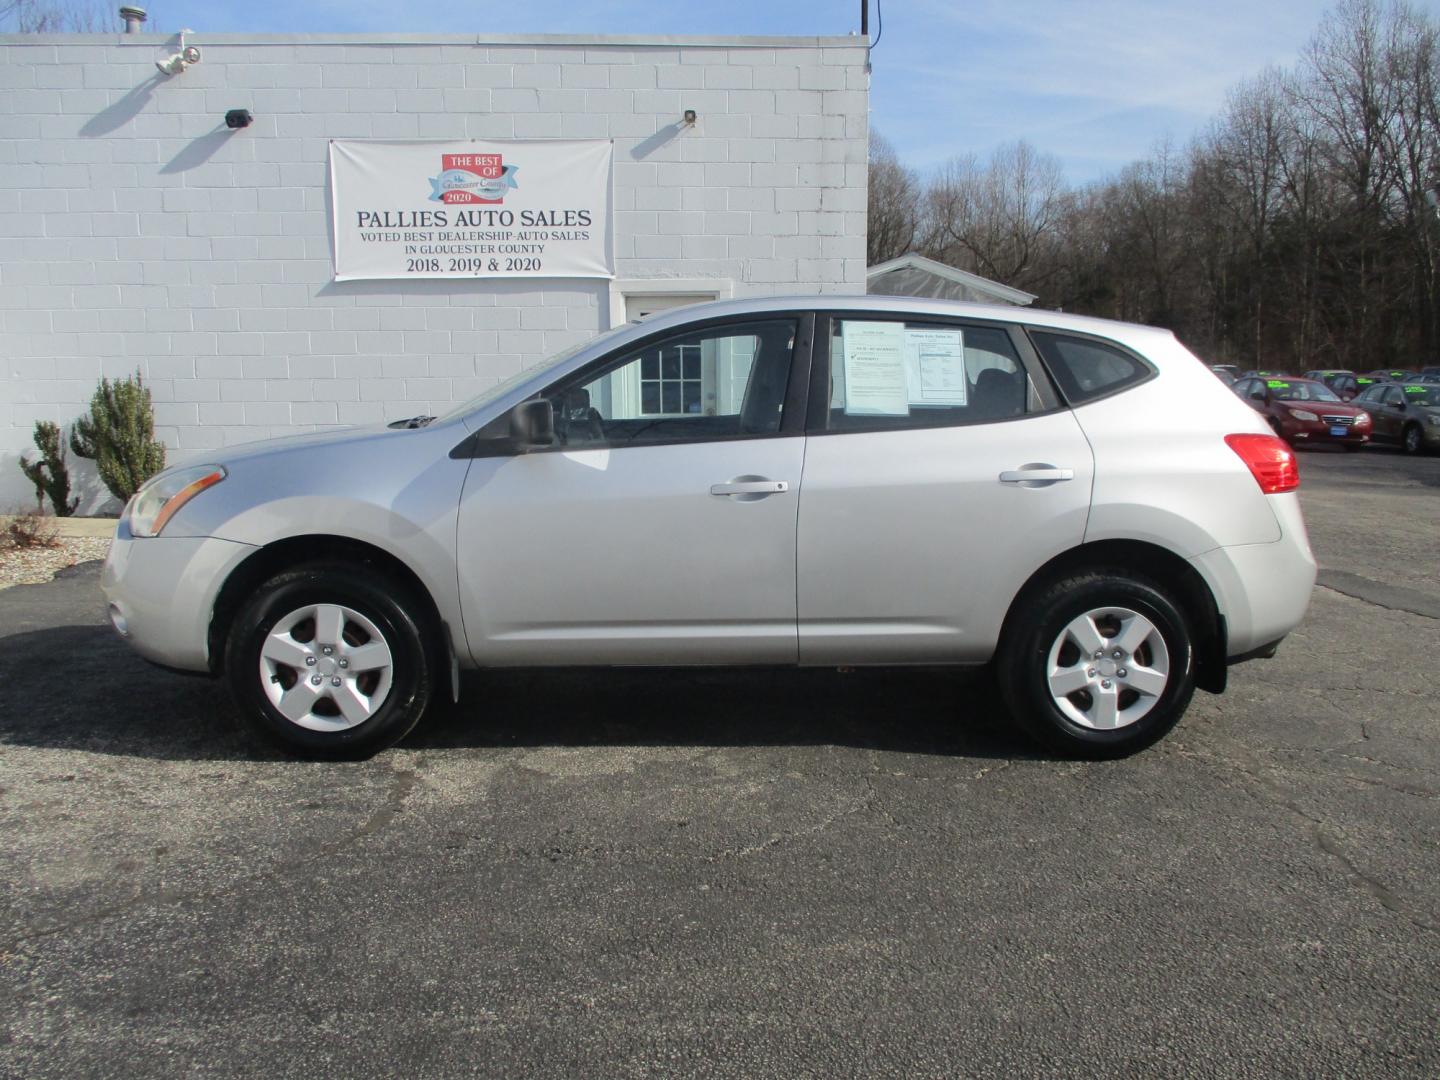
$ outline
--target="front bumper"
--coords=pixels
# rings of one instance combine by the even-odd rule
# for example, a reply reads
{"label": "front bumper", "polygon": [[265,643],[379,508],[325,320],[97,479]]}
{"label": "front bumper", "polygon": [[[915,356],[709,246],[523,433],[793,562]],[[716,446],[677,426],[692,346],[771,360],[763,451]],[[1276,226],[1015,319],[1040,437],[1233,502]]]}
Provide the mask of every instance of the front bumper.
{"label": "front bumper", "polygon": [[164,666],[189,671],[209,672],[208,630],[216,598],[229,573],[258,548],[250,545],[208,537],[133,538],[123,520],[104,565],[101,581],[112,625],[141,656]]}
{"label": "front bumper", "polygon": [[[1371,425],[1367,424],[1358,427],[1342,424],[1332,425],[1322,421],[1302,421],[1291,418],[1280,420],[1282,438],[1293,444],[1299,443],[1343,445],[1365,445],[1370,441]],[[1337,435],[1333,431],[1343,429],[1343,434]]]}

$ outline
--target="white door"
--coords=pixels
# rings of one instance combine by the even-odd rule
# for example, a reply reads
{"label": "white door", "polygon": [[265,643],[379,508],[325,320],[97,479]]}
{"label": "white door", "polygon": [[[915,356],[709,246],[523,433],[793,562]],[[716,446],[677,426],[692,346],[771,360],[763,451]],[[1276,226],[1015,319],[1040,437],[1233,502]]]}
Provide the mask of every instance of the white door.
{"label": "white door", "polygon": [[[899,323],[869,335],[868,351],[852,348],[850,369],[857,387],[846,387],[845,329],[855,343],[884,316],[832,321],[831,348],[816,347],[816,363],[828,352],[834,371],[824,433],[812,431],[806,455],[797,542],[800,659],[803,664],[984,661],[991,654],[1009,603],[1026,579],[1048,559],[1082,542],[1090,503],[1094,460],[1088,443],[1071,411],[1051,408],[1030,380],[1008,331],[994,327]],[[894,360],[886,350],[899,349],[904,372],[884,394],[884,368]],[[917,366],[923,348],[927,365],[923,373]]]}
{"label": "white door", "polygon": [[[796,659],[795,529],[804,442],[801,417],[784,424],[783,406],[799,318],[765,317],[668,337],[613,357],[544,391],[555,407],[558,446],[518,456],[476,458],[467,474],[459,520],[459,580],[466,633],[474,659],[481,665],[540,664],[794,663]],[[748,356],[745,393],[725,407],[705,407],[685,365],[686,356]],[[633,399],[617,388],[640,386]]]}

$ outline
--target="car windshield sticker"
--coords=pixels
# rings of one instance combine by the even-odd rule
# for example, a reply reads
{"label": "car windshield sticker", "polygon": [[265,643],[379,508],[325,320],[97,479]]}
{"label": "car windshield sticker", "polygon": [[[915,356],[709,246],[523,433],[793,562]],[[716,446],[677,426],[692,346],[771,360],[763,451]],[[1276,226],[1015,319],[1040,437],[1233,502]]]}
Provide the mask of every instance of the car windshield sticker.
{"label": "car windshield sticker", "polygon": [[1277,380],[1273,379],[1267,381],[1267,386],[1271,389],[1287,389],[1290,387],[1290,383],[1283,380]]}
{"label": "car windshield sticker", "polygon": [[909,390],[904,357],[904,325],[897,322],[843,321],[844,375],[846,389],[845,410],[846,415],[909,415]]}
{"label": "car windshield sticker", "polygon": [[966,406],[968,389],[963,334],[960,330],[906,329],[904,337],[909,403],[913,406]]}
{"label": "car windshield sticker", "polygon": [[1423,385],[1406,385],[1404,388],[1405,392],[1409,394],[1423,394],[1427,392],[1427,387]]}

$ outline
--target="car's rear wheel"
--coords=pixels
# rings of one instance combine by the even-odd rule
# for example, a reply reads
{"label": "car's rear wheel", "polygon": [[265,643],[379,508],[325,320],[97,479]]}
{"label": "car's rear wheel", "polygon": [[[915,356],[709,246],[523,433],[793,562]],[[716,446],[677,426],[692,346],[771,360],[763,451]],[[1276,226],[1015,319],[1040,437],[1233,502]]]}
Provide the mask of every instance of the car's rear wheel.
{"label": "car's rear wheel", "polygon": [[428,703],[432,679],[421,606],[406,587],[372,571],[341,563],[314,563],[281,573],[263,584],[236,617],[228,637],[225,661],[226,676],[242,713],[256,731],[288,751],[308,757],[345,758],[364,757],[395,743],[415,726]]}
{"label": "car's rear wheel", "polygon": [[1423,445],[1423,434],[1419,424],[1410,424],[1405,427],[1402,434],[1401,445],[1404,453],[1414,455],[1420,453]]}
{"label": "car's rear wheel", "polygon": [[1002,695],[1019,725],[1042,745],[1067,756],[1095,758],[1121,757],[1145,748],[1164,736],[1180,720],[1195,690],[1194,651],[1189,624],[1176,602],[1157,584],[1119,569],[1077,572],[1047,584],[1013,613],[996,662]]}

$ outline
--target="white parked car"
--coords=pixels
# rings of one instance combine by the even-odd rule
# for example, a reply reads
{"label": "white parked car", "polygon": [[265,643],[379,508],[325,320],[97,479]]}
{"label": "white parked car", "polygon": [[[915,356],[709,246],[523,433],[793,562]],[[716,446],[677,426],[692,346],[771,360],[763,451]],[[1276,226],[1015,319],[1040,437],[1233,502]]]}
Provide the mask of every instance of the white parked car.
{"label": "white parked car", "polygon": [[1269,654],[1305,614],[1316,569],[1297,502],[1294,455],[1168,331],[1027,309],[893,298],[824,296],[723,302],[683,309],[614,330],[514,377],[441,417],[236,446],[154,477],[127,506],[102,578],[114,627],[145,657],[170,667],[225,676],[244,714],[262,731],[299,754],[366,755],[403,737],[437,693],[459,693],[458,669],[545,665],[994,665],[1008,707],[1025,730],[1058,752],[1095,758],[1129,754],[1161,738],[1183,715],[1194,689],[1223,690],[1229,663]]}

